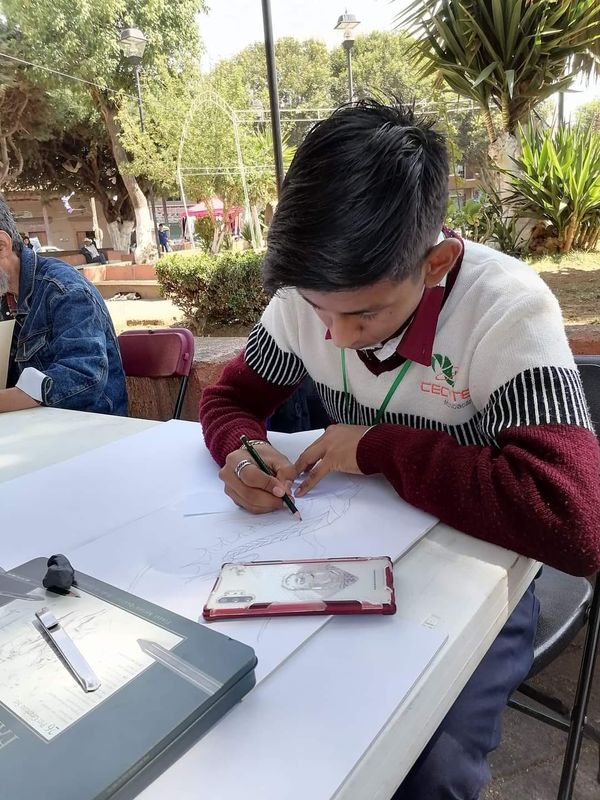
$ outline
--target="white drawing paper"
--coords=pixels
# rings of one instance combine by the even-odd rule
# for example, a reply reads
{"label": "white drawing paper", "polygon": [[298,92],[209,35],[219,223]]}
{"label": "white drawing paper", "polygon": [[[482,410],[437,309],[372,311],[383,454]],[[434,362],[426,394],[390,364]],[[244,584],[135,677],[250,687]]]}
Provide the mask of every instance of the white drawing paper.
{"label": "white drawing paper", "polygon": [[208,514],[227,512],[232,511],[232,501],[223,491],[221,487],[216,487],[209,490],[203,490],[189,494],[181,504],[183,516],[202,516]]}
{"label": "white drawing paper", "polygon": [[12,537],[10,547],[3,552],[4,566],[10,568],[36,557],[62,552],[68,554],[77,546],[100,537],[126,523],[153,513],[158,509],[181,500],[188,494],[213,481],[216,488],[219,484],[214,463],[204,448],[200,424],[176,421],[161,424],[64,461],[0,484],[0,505],[5,529],[26,531],[28,535]]}
{"label": "white drawing paper", "polygon": [[[332,475],[297,503],[304,520],[297,522],[286,507],[267,515],[253,516],[231,504],[231,511],[184,517],[185,497],[200,492],[223,493],[217,466],[204,446],[199,424],[175,421],[164,424],[29,475],[0,484],[0,504],[7,529],[28,531],[26,536],[12,538],[4,560],[9,568],[32,558],[63,551],[77,569],[197,621],[223,561],[373,556],[389,556],[395,561],[434,525],[437,520],[402,501],[385,480],[379,477]],[[255,648],[258,658],[257,681],[265,677],[328,621],[328,617],[307,617],[300,619],[239,620],[213,624],[216,629]],[[271,433],[270,440],[293,461],[321,434],[317,431],[288,435]]]}
{"label": "white drawing paper", "polygon": [[[302,498],[297,502],[304,519],[298,523],[286,509],[257,517],[236,508],[227,513],[188,517],[182,515],[180,506],[165,508],[120,528],[109,535],[73,551],[72,560],[79,569],[189,618],[199,620],[222,563],[230,561],[276,560],[388,555],[395,561],[434,525],[436,520],[404,503],[382,479],[356,476],[339,481],[334,494]],[[327,622],[328,617],[304,617],[300,619],[233,620],[210,624],[219,631],[252,646],[258,655],[257,681],[265,677]],[[374,525],[373,509],[377,509],[377,521]]]}
{"label": "white drawing paper", "polygon": [[[399,708],[446,640],[445,634],[394,615],[386,617],[334,617],[323,632],[309,641],[294,654],[294,658],[255,689],[170,768],[140,794],[138,800],[162,800],[171,796],[181,800],[197,800],[199,785],[207,798],[238,798],[243,786],[243,796],[263,800],[299,800],[334,797],[343,778],[350,774],[371,744],[381,733],[393,712]],[[236,770],[222,753],[235,753]]]}

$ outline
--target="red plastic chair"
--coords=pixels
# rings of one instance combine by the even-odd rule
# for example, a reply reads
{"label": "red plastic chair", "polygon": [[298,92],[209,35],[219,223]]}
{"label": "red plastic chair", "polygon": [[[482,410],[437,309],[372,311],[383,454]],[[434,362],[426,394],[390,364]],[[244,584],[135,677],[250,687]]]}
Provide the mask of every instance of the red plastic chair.
{"label": "red plastic chair", "polygon": [[118,338],[125,375],[133,377],[162,378],[180,376],[181,380],[173,414],[174,419],[180,418],[194,355],[194,339],[191,332],[184,328],[166,328],[162,329],[136,330],[123,332]]}

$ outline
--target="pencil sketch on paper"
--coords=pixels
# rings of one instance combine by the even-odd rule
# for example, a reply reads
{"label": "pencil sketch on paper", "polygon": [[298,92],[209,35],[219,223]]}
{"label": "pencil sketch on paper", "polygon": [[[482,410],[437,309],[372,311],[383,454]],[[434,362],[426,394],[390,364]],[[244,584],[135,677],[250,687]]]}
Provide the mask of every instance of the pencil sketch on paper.
{"label": "pencil sketch on paper", "polygon": [[[180,524],[183,533],[178,537],[171,537],[167,546],[156,552],[147,565],[138,574],[128,588],[133,592],[148,571],[179,575],[189,582],[199,578],[213,577],[224,562],[233,561],[265,560],[284,556],[277,553],[279,545],[295,538],[303,543],[302,558],[320,558],[327,552],[319,536],[331,525],[345,516],[360,488],[358,482],[348,478],[335,492],[302,499],[302,522],[294,520],[287,509],[265,515],[253,516],[238,510],[212,517],[203,517],[199,528],[198,517],[185,517]],[[264,552],[272,548],[272,553]]]}

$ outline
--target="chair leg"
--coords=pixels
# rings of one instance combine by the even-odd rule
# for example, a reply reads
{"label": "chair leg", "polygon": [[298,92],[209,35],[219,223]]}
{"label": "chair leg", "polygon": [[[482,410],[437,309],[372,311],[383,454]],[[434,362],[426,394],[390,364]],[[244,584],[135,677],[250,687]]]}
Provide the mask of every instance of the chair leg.
{"label": "chair leg", "polygon": [[571,712],[562,700],[535,688],[526,683],[524,683],[519,686],[517,691],[561,715],[568,718]]}
{"label": "chair leg", "polygon": [[580,671],[571,718],[571,722],[564,759],[558,795],[558,800],[571,800],[586,722],[586,716],[597,653],[600,630],[600,582],[597,578],[589,614],[583,654]]}
{"label": "chair leg", "polygon": [[180,419],[181,414],[184,400],[186,392],[188,380],[188,376],[182,376],[176,401],[173,415],[173,419]]}

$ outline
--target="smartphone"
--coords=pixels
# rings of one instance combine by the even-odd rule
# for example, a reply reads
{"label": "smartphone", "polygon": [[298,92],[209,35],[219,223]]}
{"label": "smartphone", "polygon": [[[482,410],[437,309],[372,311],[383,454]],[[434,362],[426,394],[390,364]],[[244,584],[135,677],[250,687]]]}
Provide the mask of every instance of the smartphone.
{"label": "smartphone", "polygon": [[363,614],[367,613],[392,614],[396,612],[392,560],[388,557],[336,558],[317,560],[276,561],[229,563],[223,565],[203,610],[203,617],[208,621],[247,617],[306,614]]}

